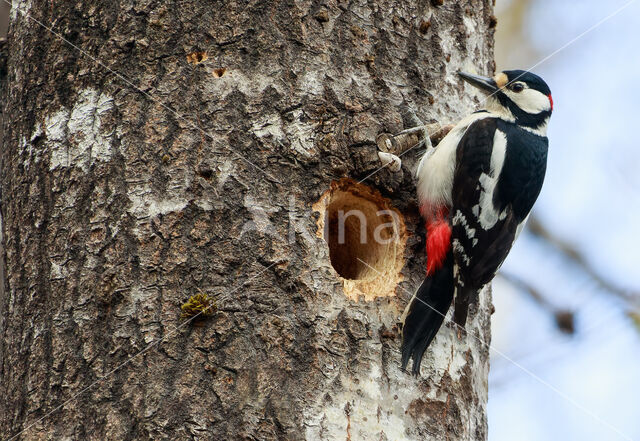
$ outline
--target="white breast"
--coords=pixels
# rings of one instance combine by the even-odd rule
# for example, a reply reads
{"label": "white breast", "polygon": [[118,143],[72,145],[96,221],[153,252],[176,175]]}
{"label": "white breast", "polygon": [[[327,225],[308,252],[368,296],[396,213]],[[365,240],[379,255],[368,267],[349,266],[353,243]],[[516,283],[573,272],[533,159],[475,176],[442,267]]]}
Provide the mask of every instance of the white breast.
{"label": "white breast", "polygon": [[436,148],[427,150],[420,161],[416,174],[418,199],[421,206],[438,207],[445,205],[450,206],[452,202],[451,198],[453,179],[456,161],[456,153],[458,144],[468,128],[474,122],[489,117],[495,117],[493,113],[485,112],[472,114],[461,120],[441,141]]}

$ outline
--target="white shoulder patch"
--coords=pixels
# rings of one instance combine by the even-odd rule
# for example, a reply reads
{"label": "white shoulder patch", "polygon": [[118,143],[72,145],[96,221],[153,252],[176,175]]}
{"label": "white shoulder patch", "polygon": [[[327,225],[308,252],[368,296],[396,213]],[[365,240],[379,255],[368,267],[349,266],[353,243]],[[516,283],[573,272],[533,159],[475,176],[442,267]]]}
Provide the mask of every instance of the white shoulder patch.
{"label": "white shoulder patch", "polygon": [[[505,134],[497,129],[494,136],[494,142],[491,157],[491,165],[489,174],[482,173],[479,179],[481,187],[477,218],[483,229],[489,229],[493,227],[499,219],[504,218],[505,213],[500,213],[494,206],[493,201],[493,197],[498,179],[503,166],[506,153],[507,138]],[[475,213],[475,205],[473,208]]]}

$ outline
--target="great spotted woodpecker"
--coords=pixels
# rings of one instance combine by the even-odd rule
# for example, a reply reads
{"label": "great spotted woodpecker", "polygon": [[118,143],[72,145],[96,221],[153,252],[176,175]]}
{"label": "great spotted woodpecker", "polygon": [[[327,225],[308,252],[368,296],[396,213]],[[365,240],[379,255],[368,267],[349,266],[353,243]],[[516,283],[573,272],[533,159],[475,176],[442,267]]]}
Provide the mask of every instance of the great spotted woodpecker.
{"label": "great spotted woodpecker", "polygon": [[523,227],[542,186],[546,169],[548,142],[546,135],[547,125],[553,109],[553,102],[549,86],[538,76],[527,71],[513,70],[503,72],[492,78],[458,72],[462,79],[488,94],[485,107],[460,121],[436,147],[428,150],[421,159],[417,172],[417,187],[421,213],[425,220],[427,262],[426,277],[406,308],[403,319],[402,368],[413,357],[413,374],[418,375],[423,354],[435,336],[455,296],[453,320],[461,327],[465,326],[469,305],[477,302],[479,291],[494,277]]}

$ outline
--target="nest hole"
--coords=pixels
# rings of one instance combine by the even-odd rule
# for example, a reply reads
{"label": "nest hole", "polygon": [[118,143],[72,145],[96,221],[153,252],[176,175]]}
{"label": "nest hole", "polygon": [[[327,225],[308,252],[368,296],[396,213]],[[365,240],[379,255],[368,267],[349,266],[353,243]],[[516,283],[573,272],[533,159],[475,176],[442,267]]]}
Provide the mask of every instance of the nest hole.
{"label": "nest hole", "polygon": [[376,191],[369,187],[349,179],[345,179],[331,183],[331,187],[313,207],[322,214],[318,222],[319,234],[328,243],[330,264],[344,282],[345,294],[356,299],[363,295],[367,299],[395,294],[395,287],[401,279],[401,270],[404,262],[403,255],[407,235],[402,216],[391,204]]}
{"label": "nest hole", "polygon": [[383,243],[375,237],[376,235],[387,238],[393,234],[393,224],[387,219],[388,215],[379,216],[377,213],[383,208],[373,202],[345,191],[337,191],[333,196],[332,201],[327,208],[325,226],[326,230],[324,236],[328,243],[331,263],[336,272],[345,279],[356,280],[364,280],[376,277],[379,272],[383,271],[391,256],[389,243]]}

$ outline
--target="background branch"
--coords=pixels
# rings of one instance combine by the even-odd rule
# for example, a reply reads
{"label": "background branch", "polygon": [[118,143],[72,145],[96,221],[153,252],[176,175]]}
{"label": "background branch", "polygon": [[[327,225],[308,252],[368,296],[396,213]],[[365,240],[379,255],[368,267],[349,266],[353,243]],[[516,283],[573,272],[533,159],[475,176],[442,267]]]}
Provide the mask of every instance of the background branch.
{"label": "background branch", "polygon": [[603,277],[598,272],[586,258],[574,245],[551,232],[538,218],[531,216],[527,224],[530,232],[539,239],[550,245],[575,264],[604,290],[627,302],[637,306],[640,299],[640,294],[636,291],[629,290],[616,285]]}
{"label": "background branch", "polygon": [[501,270],[498,275],[500,277],[519,291],[528,295],[539,307],[553,315],[558,329],[565,333],[572,334],[575,332],[575,315],[573,311],[553,305],[540,291],[523,279],[513,274]]}

